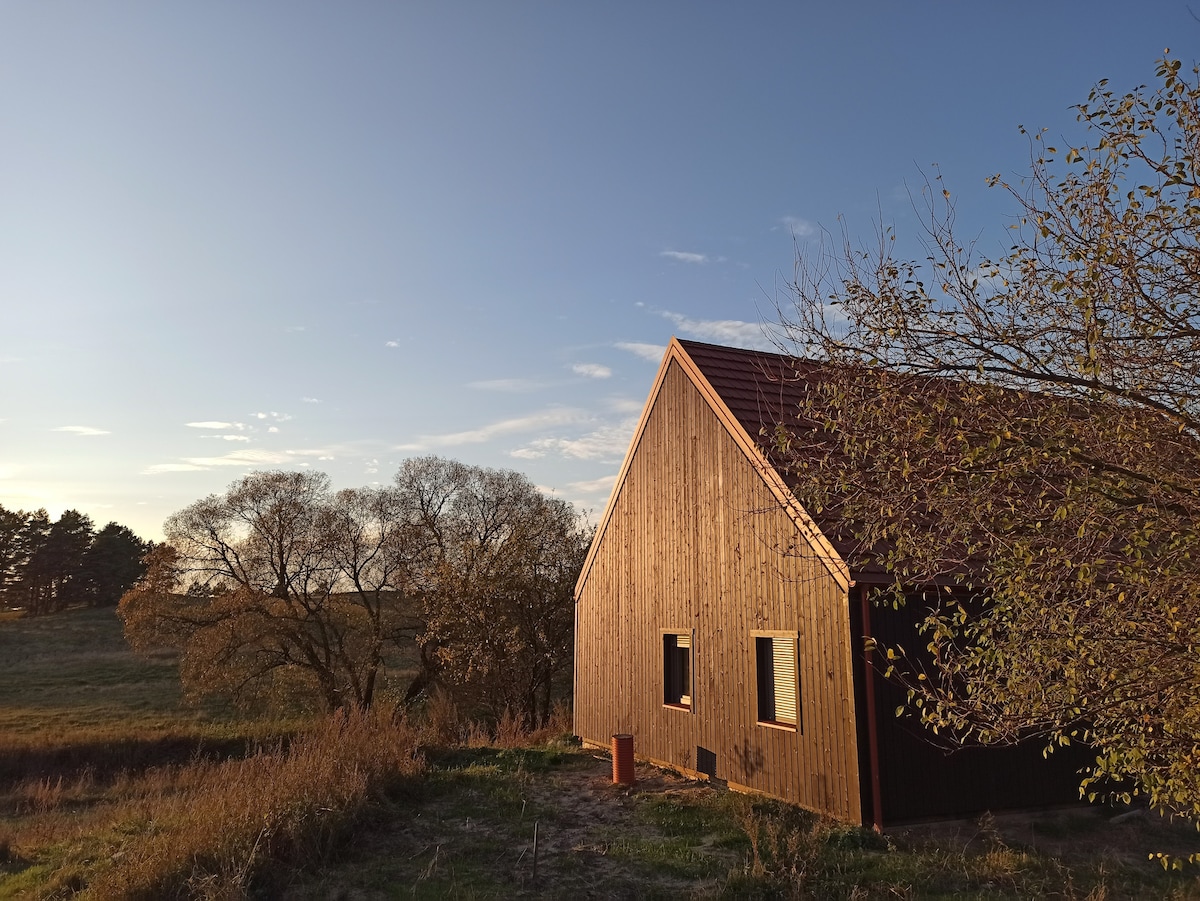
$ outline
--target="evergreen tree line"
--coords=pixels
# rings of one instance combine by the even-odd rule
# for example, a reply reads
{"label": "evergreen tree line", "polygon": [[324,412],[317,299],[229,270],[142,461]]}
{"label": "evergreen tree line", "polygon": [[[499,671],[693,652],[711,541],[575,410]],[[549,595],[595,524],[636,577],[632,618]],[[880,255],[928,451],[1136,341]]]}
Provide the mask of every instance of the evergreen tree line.
{"label": "evergreen tree line", "polygon": [[120,598],[145,572],[143,559],[153,546],[125,526],[112,522],[97,531],[90,517],[76,510],[66,510],[58,520],[52,522],[45,509],[28,512],[21,510],[11,511],[0,505],[0,607],[24,608],[28,615],[41,615],[61,611],[72,606],[114,606]]}

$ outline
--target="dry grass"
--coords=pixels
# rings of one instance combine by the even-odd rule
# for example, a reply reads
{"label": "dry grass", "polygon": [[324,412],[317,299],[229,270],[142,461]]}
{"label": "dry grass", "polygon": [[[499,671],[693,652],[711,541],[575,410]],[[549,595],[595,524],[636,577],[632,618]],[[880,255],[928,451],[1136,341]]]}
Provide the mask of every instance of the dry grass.
{"label": "dry grass", "polygon": [[270,882],[284,869],[319,861],[344,833],[371,811],[373,801],[422,768],[415,729],[386,711],[318,721],[247,719],[221,707],[193,708],[181,706],[177,668],[171,654],[139,658],[125,644],[112,610],[87,610],[43,618],[6,618],[0,625],[0,658],[5,661],[5,692],[0,701],[0,897],[65,898],[237,898],[252,884]]}
{"label": "dry grass", "polygon": [[485,723],[464,715],[449,695],[441,691],[435,691],[425,704],[422,712],[428,743],[445,747],[466,747],[525,748],[534,747],[564,736],[572,736],[573,725],[571,707],[564,702],[555,703],[547,724],[535,730],[526,729],[520,717],[506,709],[496,723]]}
{"label": "dry grass", "polygon": [[[245,757],[211,758],[132,769],[85,766],[69,774],[35,775],[13,782],[0,798],[0,896],[25,894],[45,898],[73,897],[141,901],[160,898],[237,899],[258,892],[278,897],[302,871],[321,865],[359,827],[406,794],[419,793],[418,781],[426,770],[423,749],[427,744],[510,749],[538,744],[569,729],[565,706],[547,727],[534,734],[523,732],[516,717],[506,716],[489,728],[463,719],[446,698],[431,704],[429,721],[418,727],[393,709],[333,715],[288,740],[280,738]],[[453,742],[441,741],[446,733],[456,736]]]}
{"label": "dry grass", "polygon": [[263,752],[246,759],[184,767],[168,778],[149,818],[139,810],[127,821],[129,835],[113,853],[113,864],[89,883],[89,895],[99,898],[156,899],[181,892],[190,897],[241,898],[253,881],[271,880],[279,868],[320,863],[367,811],[370,802],[424,769],[416,731],[405,720],[377,710],[369,714],[336,715],[286,749]]}
{"label": "dry grass", "polygon": [[[271,885],[292,869],[320,863],[347,833],[371,811],[372,803],[424,770],[418,733],[405,719],[377,710],[369,714],[334,715],[285,745],[282,741],[243,759],[209,760],[151,768],[141,773],[124,772],[101,783],[86,769],[71,779],[53,776],[14,784],[5,797],[11,815],[0,829],[0,895],[28,891],[36,897],[80,896],[95,899],[244,898],[252,885]],[[4,869],[14,871],[11,879],[3,880]]]}

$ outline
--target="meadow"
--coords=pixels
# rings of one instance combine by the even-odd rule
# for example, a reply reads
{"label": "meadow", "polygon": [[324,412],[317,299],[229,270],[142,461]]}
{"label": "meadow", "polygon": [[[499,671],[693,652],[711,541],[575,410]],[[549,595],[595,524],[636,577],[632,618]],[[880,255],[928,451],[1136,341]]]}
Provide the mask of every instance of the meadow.
{"label": "meadow", "polygon": [[0,898],[111,899],[635,898],[1200,898],[1196,872],[1170,872],[1147,860],[1148,850],[1186,852],[1198,844],[1197,832],[1151,815],[1088,807],[920,826],[881,835],[828,821],[781,803],[737,794],[639,763],[637,787],[613,786],[607,755],[574,744],[565,707],[548,730],[529,736],[510,719],[486,726],[466,720],[444,697],[407,712],[386,701],[367,715],[277,718],[241,715],[226,706],[183,706],[172,656],[138,657],[128,650],[112,610],[87,610],[40,618],[0,618]]}

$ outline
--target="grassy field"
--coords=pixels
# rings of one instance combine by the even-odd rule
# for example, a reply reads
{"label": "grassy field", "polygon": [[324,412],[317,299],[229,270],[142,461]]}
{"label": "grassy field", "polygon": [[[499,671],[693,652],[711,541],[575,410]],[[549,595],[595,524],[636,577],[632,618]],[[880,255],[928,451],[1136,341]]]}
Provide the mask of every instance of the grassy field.
{"label": "grassy field", "polygon": [[1170,873],[1146,860],[1148,850],[1187,852],[1200,844],[1196,831],[1143,815],[1112,822],[1115,811],[1092,807],[915,827],[882,835],[829,822],[784,804],[735,794],[639,763],[636,788],[613,786],[607,756],[575,746],[562,722],[539,736],[524,736],[509,722],[489,731],[461,720],[444,701],[411,718],[386,708],[369,717],[280,721],[241,718],[220,707],[182,708],[171,656],[142,659],[128,652],[112,611],[82,611],[49,618],[0,620],[0,898],[205,899],[548,898],[1200,898],[1196,872]]}
{"label": "grassy field", "polygon": [[69,779],[85,771],[95,776],[188,761],[198,756],[241,756],[253,745],[293,730],[297,723],[241,718],[222,705],[182,706],[176,665],[172,655],[135,656],[123,640],[120,623],[112,609],[92,609],[45,617],[0,620],[0,787],[34,779]]}
{"label": "grassy field", "polygon": [[0,711],[0,735],[35,734],[47,729],[68,729],[133,721],[139,726],[152,725],[157,720],[179,721],[180,715],[180,690],[172,655],[144,659],[133,656],[123,642],[120,622],[112,609],[91,609],[55,616],[0,620],[0,659],[3,663],[4,694]]}

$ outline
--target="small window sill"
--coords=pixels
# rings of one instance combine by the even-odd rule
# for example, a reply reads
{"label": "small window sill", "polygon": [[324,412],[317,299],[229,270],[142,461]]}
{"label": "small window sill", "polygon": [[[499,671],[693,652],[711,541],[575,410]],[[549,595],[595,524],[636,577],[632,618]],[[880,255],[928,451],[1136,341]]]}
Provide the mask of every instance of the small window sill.
{"label": "small window sill", "polygon": [[796,725],[787,723],[772,721],[766,721],[758,720],[757,725],[777,730],[795,733],[799,730]]}
{"label": "small window sill", "polygon": [[667,709],[679,710],[689,712],[693,709],[689,705],[674,703],[664,703],[663,707]]}

